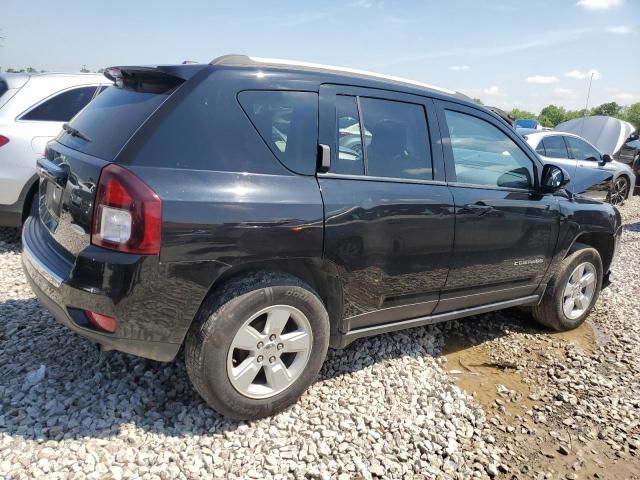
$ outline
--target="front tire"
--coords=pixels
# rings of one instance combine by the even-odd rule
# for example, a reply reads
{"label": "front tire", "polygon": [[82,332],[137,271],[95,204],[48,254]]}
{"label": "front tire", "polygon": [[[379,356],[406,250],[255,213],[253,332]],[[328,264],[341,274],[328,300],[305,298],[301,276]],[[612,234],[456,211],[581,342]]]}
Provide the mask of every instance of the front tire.
{"label": "front tire", "polygon": [[623,205],[628,195],[630,186],[630,182],[628,178],[624,176],[619,176],[615,181],[609,194],[609,202],[613,205],[619,206]]}
{"label": "front tire", "polygon": [[601,258],[597,250],[590,248],[583,248],[576,251],[564,259],[552,282],[548,285],[541,303],[532,309],[532,313],[537,322],[556,331],[564,331],[576,328],[582,324],[588,316],[597,300],[602,286],[603,270]]}
{"label": "front tire", "polygon": [[228,417],[245,420],[257,419],[277,413],[295,402],[315,379],[325,359],[329,340],[329,321],[327,312],[317,294],[307,285],[295,277],[265,272],[249,276],[232,282],[206,303],[187,336],[185,348],[185,357],[188,374],[196,390],[211,407]]}

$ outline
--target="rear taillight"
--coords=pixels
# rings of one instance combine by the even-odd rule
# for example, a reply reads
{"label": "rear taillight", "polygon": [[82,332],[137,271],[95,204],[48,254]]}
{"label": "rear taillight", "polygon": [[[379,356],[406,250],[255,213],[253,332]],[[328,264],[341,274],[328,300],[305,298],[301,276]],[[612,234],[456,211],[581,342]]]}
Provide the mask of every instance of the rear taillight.
{"label": "rear taillight", "polygon": [[116,164],[108,164],[101,172],[98,184],[93,216],[92,235],[91,241],[94,245],[123,252],[141,254],[158,254],[160,250],[161,236],[161,214],[162,204],[158,195],[132,172]]}
{"label": "rear taillight", "polygon": [[0,136],[0,147],[1,147],[9,143],[9,141],[10,141],[8,137],[1,135]]}

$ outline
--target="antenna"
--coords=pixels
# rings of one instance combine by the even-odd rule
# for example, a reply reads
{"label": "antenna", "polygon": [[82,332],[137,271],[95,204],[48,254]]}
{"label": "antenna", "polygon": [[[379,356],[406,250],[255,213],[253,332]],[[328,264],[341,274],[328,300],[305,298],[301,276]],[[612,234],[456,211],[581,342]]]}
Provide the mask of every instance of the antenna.
{"label": "antenna", "polygon": [[584,119],[587,115],[588,111],[588,107],[589,103],[590,93],[595,72],[592,71],[591,73],[589,85],[586,100],[585,108],[583,117],[583,121],[581,125],[580,136],[582,136],[585,121]]}

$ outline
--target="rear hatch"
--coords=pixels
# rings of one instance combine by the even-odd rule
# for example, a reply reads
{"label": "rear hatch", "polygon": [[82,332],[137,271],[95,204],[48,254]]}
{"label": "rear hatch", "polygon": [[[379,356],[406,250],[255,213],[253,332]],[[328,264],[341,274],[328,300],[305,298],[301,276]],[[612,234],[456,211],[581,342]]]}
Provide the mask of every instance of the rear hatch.
{"label": "rear hatch", "polygon": [[30,77],[25,74],[4,74],[0,76],[0,109],[26,84]]}
{"label": "rear hatch", "polygon": [[91,102],[70,123],[66,124],[55,140],[48,144],[46,157],[38,161],[38,172],[40,176],[39,211],[42,223],[49,233],[67,253],[75,256],[90,244],[94,206],[101,170],[108,164],[116,162],[119,153],[138,129],[193,73],[188,71],[181,76],[182,67],[116,67],[107,70],[106,77],[114,81],[114,85],[108,88]]}

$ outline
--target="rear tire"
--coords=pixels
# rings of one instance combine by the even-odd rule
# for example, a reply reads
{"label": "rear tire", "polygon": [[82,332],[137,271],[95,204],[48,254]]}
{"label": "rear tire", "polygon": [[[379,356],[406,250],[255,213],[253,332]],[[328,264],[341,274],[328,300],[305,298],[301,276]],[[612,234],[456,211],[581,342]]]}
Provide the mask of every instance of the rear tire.
{"label": "rear tire", "polygon": [[237,419],[250,420],[273,415],[294,403],[315,379],[325,359],[329,341],[329,320],[327,311],[316,293],[302,281],[289,275],[262,272],[233,281],[207,301],[189,331],[185,344],[185,359],[188,374],[196,390],[211,407],[226,416]]}
{"label": "rear tire", "polygon": [[576,328],[583,323],[591,311],[598,298],[601,289],[603,277],[603,270],[601,258],[597,250],[590,248],[581,248],[564,259],[558,271],[547,288],[540,304],[532,308],[532,313],[535,320],[542,325],[557,331],[564,331]]}

